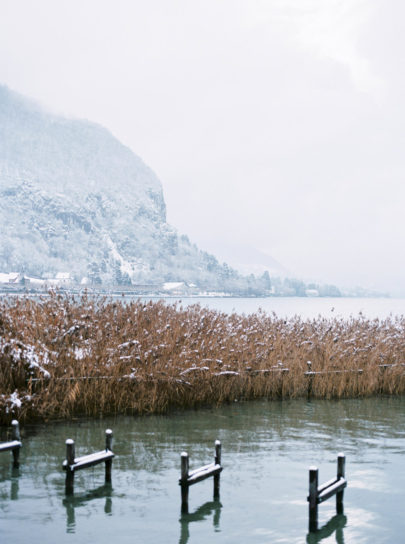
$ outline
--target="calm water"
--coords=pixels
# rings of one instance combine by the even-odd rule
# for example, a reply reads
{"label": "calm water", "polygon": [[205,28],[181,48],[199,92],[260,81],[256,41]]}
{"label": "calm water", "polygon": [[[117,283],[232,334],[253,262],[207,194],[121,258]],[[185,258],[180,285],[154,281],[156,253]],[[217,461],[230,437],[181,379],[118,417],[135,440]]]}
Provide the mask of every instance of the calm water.
{"label": "calm water", "polygon": [[[339,317],[345,318],[356,317],[361,313],[368,318],[385,318],[391,315],[396,316],[405,315],[405,299],[397,298],[322,298],[289,297],[253,298],[236,298],[196,297],[180,299],[181,304],[186,305],[198,303],[204,306],[227,313],[249,313],[256,312],[259,308],[268,313],[274,312],[281,317],[291,317],[298,315],[305,319],[312,319],[320,316],[328,318]],[[175,302],[177,299],[165,298],[166,303]],[[158,300],[156,297],[148,300]]]}
{"label": "calm water", "polygon": [[[337,542],[342,543],[398,543],[403,541],[405,492],[405,398],[334,401],[295,401],[235,403],[222,408],[175,414],[169,416],[131,417],[24,427],[20,470],[11,470],[11,453],[3,453],[0,458],[0,541],[18,543],[111,543],[273,543]],[[345,516],[334,517],[334,497],[319,507],[319,524],[325,528],[316,536],[307,536],[307,493],[308,467],[314,463],[320,468],[320,483],[336,475],[336,455],[340,451],[346,452],[348,488],[345,492]],[[106,427],[112,427],[115,436],[112,486],[104,486],[104,467],[100,465],[77,473],[74,498],[66,498],[64,492],[64,474],[61,469],[67,436],[75,439],[77,456],[102,448]],[[181,450],[189,451],[191,469],[212,461],[215,438],[222,440],[224,470],[221,477],[221,497],[219,502],[212,502],[212,479],[190,487],[190,515],[181,517],[180,513],[179,468]]]}

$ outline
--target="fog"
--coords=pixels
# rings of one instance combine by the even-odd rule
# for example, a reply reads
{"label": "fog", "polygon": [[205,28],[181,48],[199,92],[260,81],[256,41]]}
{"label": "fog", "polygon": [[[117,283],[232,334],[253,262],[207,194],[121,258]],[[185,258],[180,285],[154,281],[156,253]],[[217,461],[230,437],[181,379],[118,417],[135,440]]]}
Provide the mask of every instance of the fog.
{"label": "fog", "polygon": [[169,222],[198,245],[246,271],[274,268],[304,279],[405,293],[403,236],[405,231],[404,196],[404,62],[405,40],[402,30],[405,6],[400,0],[150,0],[146,1],[120,0],[0,0],[0,82],[37,100],[55,112],[99,122],[133,150],[159,175],[163,185]]}

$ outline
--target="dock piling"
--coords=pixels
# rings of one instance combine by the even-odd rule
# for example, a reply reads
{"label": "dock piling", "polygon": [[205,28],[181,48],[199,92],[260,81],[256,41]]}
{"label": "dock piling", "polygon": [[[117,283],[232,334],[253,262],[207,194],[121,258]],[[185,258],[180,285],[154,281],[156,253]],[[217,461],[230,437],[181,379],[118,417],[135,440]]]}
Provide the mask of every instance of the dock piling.
{"label": "dock piling", "polygon": [[[111,483],[112,462],[112,458],[105,461],[105,482],[107,483]],[[106,452],[111,452],[112,450],[113,431],[111,429],[107,429],[105,433],[106,437]]]}
{"label": "dock piling", "polygon": [[[220,472],[219,472],[213,476],[214,486],[213,496],[214,500],[215,500],[219,499],[220,493]],[[215,460],[214,458],[215,465],[221,465],[221,443],[218,439],[215,442]]]}
{"label": "dock piling", "polygon": [[66,439],[66,459],[63,463],[63,468],[66,472],[66,494],[69,495],[73,494],[74,480],[74,475],[75,471],[87,468],[103,462],[105,463],[105,479],[106,483],[111,483],[111,474],[112,460],[115,454],[111,451],[113,434],[112,430],[108,429],[106,431],[106,446],[104,450],[78,458],[75,457],[75,442],[71,439]]}
{"label": "dock piling", "polygon": [[179,480],[179,484],[181,487],[181,511],[184,515],[188,513],[188,507],[189,487],[212,476],[214,479],[214,500],[219,498],[219,492],[220,482],[219,477],[222,470],[221,461],[221,443],[217,440],[215,443],[215,453],[214,462],[210,464],[191,471],[189,469],[189,455],[185,452],[181,452],[181,476]]}
{"label": "dock piling", "polygon": [[17,420],[13,420],[11,423],[12,427],[12,441],[0,443],[0,452],[7,451],[12,451],[13,461],[13,468],[19,468],[19,454],[22,444],[20,435],[19,424]]}
{"label": "dock piling", "polygon": [[[21,443],[21,438],[20,434],[19,423],[16,419],[11,422],[12,428],[12,441],[16,441]],[[19,465],[19,457],[21,445],[20,447],[17,447],[12,450],[13,460],[13,467],[18,469]]]}
{"label": "dock piling", "polygon": [[309,468],[309,494],[307,498],[309,505],[309,533],[318,531],[318,505],[335,495],[336,495],[336,510],[337,514],[343,514],[343,497],[344,489],[347,485],[347,482],[345,478],[345,455],[339,452],[337,460],[337,476],[331,480],[320,486],[318,484],[318,468],[313,466]]}

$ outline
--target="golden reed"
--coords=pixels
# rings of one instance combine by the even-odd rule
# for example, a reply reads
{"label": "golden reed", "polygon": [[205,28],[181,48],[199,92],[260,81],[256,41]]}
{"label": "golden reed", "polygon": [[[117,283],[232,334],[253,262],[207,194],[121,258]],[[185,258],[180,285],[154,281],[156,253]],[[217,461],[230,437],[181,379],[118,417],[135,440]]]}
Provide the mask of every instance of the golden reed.
{"label": "golden reed", "polygon": [[404,372],[405,321],[403,317],[369,320],[360,315],[349,320],[320,318],[308,321],[297,317],[286,320],[259,311],[251,315],[227,314],[195,305],[186,307],[176,304],[168,305],[162,302],[116,301],[104,298],[66,296],[55,293],[36,301],[28,298],[4,299],[0,302],[0,423],[7,425],[14,416],[22,421],[114,414],[164,413],[170,410],[218,404],[242,399],[265,398],[275,399],[304,397],[327,398],[357,397],[381,394],[402,394],[405,390]]}

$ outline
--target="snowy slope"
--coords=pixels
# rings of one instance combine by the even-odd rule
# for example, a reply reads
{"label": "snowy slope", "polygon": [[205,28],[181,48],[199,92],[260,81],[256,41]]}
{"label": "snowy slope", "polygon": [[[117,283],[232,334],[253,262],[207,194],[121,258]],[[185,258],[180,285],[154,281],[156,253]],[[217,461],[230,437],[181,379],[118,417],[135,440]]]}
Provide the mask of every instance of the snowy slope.
{"label": "snowy slope", "polygon": [[87,121],[68,119],[50,114],[33,102],[0,85],[0,272],[18,271],[41,276],[69,271],[78,282],[82,276],[89,276],[93,282],[112,283],[153,283],[165,281],[190,281],[201,287],[217,289],[247,285],[247,281],[225,265],[220,265],[216,259],[191,244],[186,236],[180,236],[166,221],[166,212],[161,183],[153,172],[128,148],[123,145],[104,128]]}

